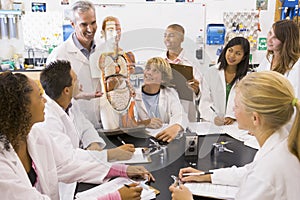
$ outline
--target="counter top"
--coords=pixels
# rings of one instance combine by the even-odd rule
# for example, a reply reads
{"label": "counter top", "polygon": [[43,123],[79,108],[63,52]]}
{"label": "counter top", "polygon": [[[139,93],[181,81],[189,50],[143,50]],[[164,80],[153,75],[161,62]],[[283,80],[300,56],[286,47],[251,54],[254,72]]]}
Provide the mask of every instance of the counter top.
{"label": "counter top", "polygon": [[26,69],[14,70],[0,70],[0,72],[10,71],[13,72],[23,72],[21,73],[26,72],[41,72],[43,68],[40,69],[40,68],[36,69],[28,69],[24,70]]}

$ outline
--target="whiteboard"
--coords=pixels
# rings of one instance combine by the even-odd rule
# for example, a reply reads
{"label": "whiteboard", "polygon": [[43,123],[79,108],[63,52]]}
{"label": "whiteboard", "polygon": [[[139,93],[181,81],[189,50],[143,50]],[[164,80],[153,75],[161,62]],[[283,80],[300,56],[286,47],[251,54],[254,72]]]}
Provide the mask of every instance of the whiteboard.
{"label": "whiteboard", "polygon": [[[104,6],[95,2],[97,19],[98,29],[96,36],[96,38],[101,38],[101,28],[103,19],[108,16],[115,16],[120,20],[122,31],[122,35],[120,43],[120,46],[126,50],[132,51],[136,54],[143,52],[142,54],[157,54],[157,51],[161,51],[166,48],[163,43],[163,38],[164,32],[167,26],[174,23],[182,25],[185,29],[185,40],[183,44],[183,48],[190,48],[194,55],[195,43],[196,37],[204,34],[201,30],[205,30],[205,5],[200,3],[155,3],[146,2],[142,3],[131,3],[110,5]],[[147,58],[141,58],[137,60],[143,60]]]}

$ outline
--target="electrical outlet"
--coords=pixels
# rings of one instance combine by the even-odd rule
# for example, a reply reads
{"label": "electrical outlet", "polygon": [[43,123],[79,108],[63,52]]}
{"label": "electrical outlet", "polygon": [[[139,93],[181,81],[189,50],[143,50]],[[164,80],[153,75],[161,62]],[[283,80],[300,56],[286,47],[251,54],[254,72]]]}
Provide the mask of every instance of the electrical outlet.
{"label": "electrical outlet", "polygon": [[196,133],[188,133],[190,134],[186,134],[185,149],[185,156],[197,156],[198,154],[198,137]]}

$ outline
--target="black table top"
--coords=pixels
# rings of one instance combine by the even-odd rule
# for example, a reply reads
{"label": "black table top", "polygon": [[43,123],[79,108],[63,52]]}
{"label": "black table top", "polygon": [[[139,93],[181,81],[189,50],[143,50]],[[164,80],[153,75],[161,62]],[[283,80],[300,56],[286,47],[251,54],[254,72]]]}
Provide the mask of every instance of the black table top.
{"label": "black table top", "polygon": [[[144,166],[153,174],[156,179],[156,181],[150,185],[161,191],[156,200],[167,200],[172,198],[168,188],[174,182],[170,175],[178,175],[179,169],[183,167],[192,166],[201,170],[207,170],[225,167],[229,167],[233,165],[242,166],[252,161],[255,154],[256,150],[246,146],[241,142],[225,134],[213,134],[215,135],[198,136],[198,157],[184,157],[185,147],[185,137],[178,139],[176,139],[169,144],[162,148],[160,152],[156,153],[151,156],[152,161],[151,163],[141,164]],[[122,134],[118,135],[120,137],[127,143],[131,143],[138,147],[148,147],[149,143],[149,136],[143,133],[131,133],[129,134]],[[213,143],[222,141],[226,141],[230,142],[225,147],[234,151],[233,153],[225,152],[212,153]],[[107,143],[107,149],[121,145],[120,141],[117,138],[117,135],[112,136],[105,136],[100,133],[101,135]],[[96,186],[91,184],[79,183],[77,192]],[[194,199],[208,199],[210,198],[198,197],[194,197]]]}

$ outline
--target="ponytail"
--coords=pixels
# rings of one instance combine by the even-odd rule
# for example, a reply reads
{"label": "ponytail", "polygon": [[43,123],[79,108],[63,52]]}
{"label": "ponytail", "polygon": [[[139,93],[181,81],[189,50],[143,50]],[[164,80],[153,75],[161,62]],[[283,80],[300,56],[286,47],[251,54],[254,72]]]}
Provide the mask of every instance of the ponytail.
{"label": "ponytail", "polygon": [[292,105],[296,107],[296,114],[293,125],[288,138],[288,147],[291,153],[293,153],[300,161],[300,118],[299,114],[300,110],[300,100],[299,102],[297,98],[294,98],[292,102]]}

